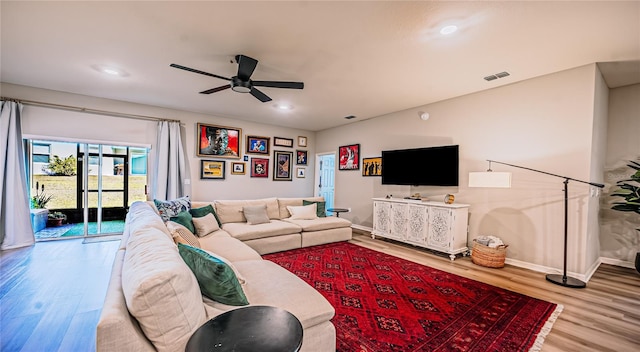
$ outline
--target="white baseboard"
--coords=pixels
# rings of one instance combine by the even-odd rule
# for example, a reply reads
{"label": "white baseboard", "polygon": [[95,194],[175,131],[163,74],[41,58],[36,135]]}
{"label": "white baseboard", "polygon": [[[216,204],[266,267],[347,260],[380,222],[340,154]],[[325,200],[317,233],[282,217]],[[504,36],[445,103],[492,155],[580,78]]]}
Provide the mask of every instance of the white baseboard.
{"label": "white baseboard", "polygon": [[635,264],[631,262],[618,259],[602,257],[599,258],[601,263],[606,264],[623,267],[628,268],[635,269]]}
{"label": "white baseboard", "polygon": [[[635,267],[634,263],[611,258],[599,257],[592,265],[585,274],[581,274],[573,272],[567,272],[567,276],[573,277],[587,283],[597,270],[600,264],[607,264],[634,269]],[[508,258],[506,258],[504,263],[537,272],[555,274],[562,274],[562,270],[554,268]],[[371,227],[361,226],[363,225],[351,224],[352,228],[368,232],[374,231]]]}
{"label": "white baseboard", "polygon": [[360,225],[354,224],[351,225],[352,228],[368,232],[372,232],[373,230],[372,228]]}

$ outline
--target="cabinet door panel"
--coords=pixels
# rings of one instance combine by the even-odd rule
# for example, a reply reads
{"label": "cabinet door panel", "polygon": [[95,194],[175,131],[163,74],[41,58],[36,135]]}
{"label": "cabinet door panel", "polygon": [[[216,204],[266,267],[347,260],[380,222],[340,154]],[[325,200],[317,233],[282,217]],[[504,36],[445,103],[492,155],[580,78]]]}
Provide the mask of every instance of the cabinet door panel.
{"label": "cabinet door panel", "polygon": [[390,203],[386,202],[374,202],[374,233],[380,235],[388,235],[390,232],[390,222],[391,208]]}
{"label": "cabinet door panel", "polygon": [[405,236],[407,225],[407,212],[408,204],[403,204],[397,203],[391,205],[391,237],[401,239]]}
{"label": "cabinet door panel", "polygon": [[422,245],[426,244],[427,231],[428,227],[429,208],[425,206],[408,205],[408,212],[407,229],[406,234],[404,238],[406,241]]}
{"label": "cabinet door panel", "polygon": [[427,241],[429,246],[448,251],[451,243],[451,222],[452,214],[450,209],[432,207],[429,218],[429,228],[428,239]]}

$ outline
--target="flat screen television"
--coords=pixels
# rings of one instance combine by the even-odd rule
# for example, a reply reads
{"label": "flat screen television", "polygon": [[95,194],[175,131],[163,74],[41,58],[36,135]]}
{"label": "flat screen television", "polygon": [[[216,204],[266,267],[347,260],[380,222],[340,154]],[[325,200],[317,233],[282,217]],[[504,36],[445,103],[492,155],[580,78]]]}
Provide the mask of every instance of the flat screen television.
{"label": "flat screen television", "polygon": [[458,186],[459,182],[459,145],[450,145],[448,146],[429,147],[421,148],[382,151],[382,184],[399,185],[428,186]]}

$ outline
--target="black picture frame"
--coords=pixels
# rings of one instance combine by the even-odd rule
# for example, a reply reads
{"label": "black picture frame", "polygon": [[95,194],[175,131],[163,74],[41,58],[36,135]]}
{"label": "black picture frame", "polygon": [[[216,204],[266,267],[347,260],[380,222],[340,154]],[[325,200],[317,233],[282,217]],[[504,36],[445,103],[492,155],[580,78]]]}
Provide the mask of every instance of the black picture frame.
{"label": "black picture frame", "polygon": [[274,155],[273,166],[274,169],[273,174],[273,181],[292,181],[292,166],[293,152],[287,151],[274,151]]}
{"label": "black picture frame", "polygon": [[293,139],[289,138],[279,137],[274,137],[274,146],[287,147],[293,148]]}
{"label": "black picture frame", "polygon": [[225,161],[215,160],[201,160],[200,177],[202,179],[212,179],[225,180],[225,168],[226,164]]}

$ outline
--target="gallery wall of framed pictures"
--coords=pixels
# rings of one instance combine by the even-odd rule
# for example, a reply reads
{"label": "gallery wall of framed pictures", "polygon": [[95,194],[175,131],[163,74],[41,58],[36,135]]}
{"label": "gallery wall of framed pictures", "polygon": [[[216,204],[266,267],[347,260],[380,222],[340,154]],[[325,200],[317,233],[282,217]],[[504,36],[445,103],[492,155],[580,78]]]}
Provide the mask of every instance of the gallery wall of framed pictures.
{"label": "gallery wall of framed pictures", "polygon": [[[294,172],[296,178],[306,178],[306,168],[293,166],[308,166],[308,150],[304,149],[308,144],[308,139],[305,135],[293,138],[278,136],[267,136],[247,134],[243,137],[242,128],[212,124],[196,123],[196,156],[203,158],[214,158],[241,159],[229,163],[230,175],[247,175],[252,178],[271,178],[275,181],[292,181]],[[225,160],[200,160],[200,178],[204,180],[209,179],[225,180],[226,166]],[[274,147],[289,148],[299,147],[295,151],[279,150],[271,150],[272,144]]]}

